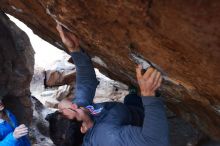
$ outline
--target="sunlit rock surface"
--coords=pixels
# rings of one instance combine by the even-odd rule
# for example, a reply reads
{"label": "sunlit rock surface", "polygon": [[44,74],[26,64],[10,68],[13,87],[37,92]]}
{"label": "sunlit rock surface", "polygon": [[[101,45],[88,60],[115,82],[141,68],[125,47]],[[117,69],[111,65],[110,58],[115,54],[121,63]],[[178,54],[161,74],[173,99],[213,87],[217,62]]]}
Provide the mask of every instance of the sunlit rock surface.
{"label": "sunlit rock surface", "polygon": [[0,12],[0,66],[0,96],[4,97],[3,101],[7,108],[13,112],[16,116],[19,122],[26,124],[30,124],[32,117],[32,111],[31,107],[32,105],[30,101],[30,89],[29,89],[34,69],[34,52],[30,43],[28,36],[13,23],[9,19],[6,15]]}
{"label": "sunlit rock surface", "polygon": [[202,130],[213,138],[220,139],[220,71],[219,63],[220,59],[220,0],[201,0],[197,1],[193,0],[156,0],[144,0],[140,1],[136,0],[124,1],[118,0],[108,1],[100,0],[88,1],[74,0],[70,1],[64,0],[36,0],[32,1],[28,0],[1,0],[0,6],[3,11],[12,15],[18,18],[29,26],[37,34],[49,42],[57,46],[61,49],[64,49],[58,34],[55,29],[56,24],[55,20],[71,31],[77,34],[82,40],[85,49],[94,59],[103,73],[112,78],[127,83],[136,84],[135,77],[135,62],[146,60],[145,64],[149,62],[162,71],[165,76],[165,80],[161,89],[162,95],[166,97],[168,106],[173,111]]}

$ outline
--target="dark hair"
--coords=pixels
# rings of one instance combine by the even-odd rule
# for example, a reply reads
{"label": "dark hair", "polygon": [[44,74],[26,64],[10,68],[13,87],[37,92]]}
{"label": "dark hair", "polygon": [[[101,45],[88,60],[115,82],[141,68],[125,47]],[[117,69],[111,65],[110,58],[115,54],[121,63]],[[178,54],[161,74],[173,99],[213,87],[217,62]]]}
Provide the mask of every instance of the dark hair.
{"label": "dark hair", "polygon": [[83,140],[84,134],[81,133],[80,128],[82,124],[82,122],[78,122],[77,120],[70,120],[64,117],[61,113],[57,112],[47,115],[46,119],[49,123],[49,131],[51,140],[53,141],[55,145],[60,146],[80,146],[83,142]]}

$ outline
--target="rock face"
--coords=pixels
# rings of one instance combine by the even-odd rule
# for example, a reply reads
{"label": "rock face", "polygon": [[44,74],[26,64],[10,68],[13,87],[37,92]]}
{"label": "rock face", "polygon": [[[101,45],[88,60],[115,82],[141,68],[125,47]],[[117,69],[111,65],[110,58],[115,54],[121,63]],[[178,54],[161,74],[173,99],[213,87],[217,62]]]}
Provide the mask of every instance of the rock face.
{"label": "rock face", "polygon": [[32,112],[30,98],[29,100],[30,92],[29,88],[30,86],[30,82],[32,78],[33,73],[34,61],[34,52],[30,43],[29,39],[26,34],[22,31],[12,22],[9,19],[4,13],[0,12],[0,57],[0,95],[4,97],[4,103],[8,109],[10,109],[17,117],[20,122],[26,124],[30,123],[32,116]]}
{"label": "rock face", "polygon": [[32,144],[32,146],[55,146],[49,137],[49,125],[47,121],[46,122],[45,117],[49,114],[54,112],[54,109],[50,109],[45,107],[44,106],[41,102],[34,97],[32,95],[31,99],[33,106],[33,118],[31,124],[29,128],[29,134]]}
{"label": "rock face", "polygon": [[185,1],[181,0],[144,0],[140,1],[136,0],[124,1],[118,0],[108,1],[98,0],[90,1],[74,0],[70,1],[66,0],[37,0],[33,1],[25,0],[20,1],[16,0],[1,0],[0,6],[3,11],[16,17],[28,25],[33,31],[44,39],[63,50],[64,48],[58,35],[55,29],[56,24],[55,20],[69,30],[77,34],[82,40],[82,45],[89,54],[93,57],[93,61],[97,63],[102,72],[112,78],[128,84],[136,84],[135,77],[135,62],[149,63],[162,71],[165,78],[161,91],[162,95],[166,97],[166,100],[170,109],[188,121],[197,126],[207,134],[216,139],[220,140],[220,69],[219,65],[220,59],[220,0],[214,0],[210,1],[204,0],[189,0]]}
{"label": "rock face", "polygon": [[76,75],[76,71],[75,70],[71,71],[64,72],[64,71],[48,70],[46,72],[46,85],[51,87],[52,86],[57,86],[65,84],[70,84],[74,81],[72,80],[75,80]]}

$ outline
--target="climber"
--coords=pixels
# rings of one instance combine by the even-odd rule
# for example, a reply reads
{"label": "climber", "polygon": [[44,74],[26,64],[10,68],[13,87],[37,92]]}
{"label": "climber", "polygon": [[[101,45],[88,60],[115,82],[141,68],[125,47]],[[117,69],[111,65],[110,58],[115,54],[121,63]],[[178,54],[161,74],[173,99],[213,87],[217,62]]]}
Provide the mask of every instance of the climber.
{"label": "climber", "polygon": [[6,110],[2,102],[2,97],[0,97],[0,146],[31,146],[29,141],[26,135],[28,134],[28,129],[24,124],[18,125],[17,121],[14,115],[8,110]]}
{"label": "climber", "polygon": [[[109,102],[94,104],[93,100],[98,83],[90,57],[80,47],[78,38],[72,33],[68,31],[60,25],[58,23],[57,29],[64,44],[70,53],[76,66],[76,85],[75,96],[72,101],[66,100],[61,101],[58,106],[60,112],[67,118],[72,120],[76,125],[74,129],[75,139],[75,145],[92,146],[135,146],[169,146],[168,133],[168,127],[164,104],[160,97],[155,97],[155,92],[159,87],[161,85],[162,79],[161,73],[151,67],[143,75],[141,64],[136,69],[137,80],[141,91],[141,97],[136,94],[135,90],[125,97],[124,103],[113,102]],[[80,129],[81,133],[78,132]]]}

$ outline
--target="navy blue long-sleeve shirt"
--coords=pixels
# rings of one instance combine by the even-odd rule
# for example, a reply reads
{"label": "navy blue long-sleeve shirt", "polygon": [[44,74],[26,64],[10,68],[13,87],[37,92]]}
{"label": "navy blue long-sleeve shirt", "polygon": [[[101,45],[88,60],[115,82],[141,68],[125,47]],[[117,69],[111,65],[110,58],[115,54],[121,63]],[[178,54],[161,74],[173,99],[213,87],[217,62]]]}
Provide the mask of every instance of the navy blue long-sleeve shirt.
{"label": "navy blue long-sleeve shirt", "polygon": [[169,146],[168,133],[168,127],[167,120],[165,112],[165,108],[163,102],[160,98],[152,97],[142,97],[142,100],[144,108],[144,120],[142,126],[136,126],[132,125],[132,116],[128,106],[121,103],[113,102],[108,102],[97,104],[93,104],[93,100],[95,93],[96,88],[98,84],[92,63],[90,59],[87,54],[82,51],[78,52],[70,53],[73,59],[76,66],[76,73],[77,71],[76,80],[76,91],[75,98],[73,102],[81,106],[93,105],[95,107],[99,108],[103,108],[102,112],[96,116],[92,116],[94,121],[94,125],[86,134],[83,142],[83,146]]}
{"label": "navy blue long-sleeve shirt", "polygon": [[75,97],[73,102],[77,104],[79,106],[83,106],[83,107],[91,104],[95,95],[96,88],[99,82],[98,81],[96,78],[96,76],[90,57],[82,50],[80,51],[71,53],[71,56],[73,60],[76,67],[76,82]]}

